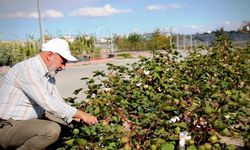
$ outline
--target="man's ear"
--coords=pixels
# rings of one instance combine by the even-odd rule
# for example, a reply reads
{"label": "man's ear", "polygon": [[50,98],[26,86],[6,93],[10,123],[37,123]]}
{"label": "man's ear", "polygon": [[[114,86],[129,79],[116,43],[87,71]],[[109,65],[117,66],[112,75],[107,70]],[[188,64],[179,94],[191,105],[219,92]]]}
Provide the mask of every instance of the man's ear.
{"label": "man's ear", "polygon": [[52,56],[53,58],[53,53],[49,51],[49,53],[48,51],[46,57],[47,61],[49,61],[53,59]]}

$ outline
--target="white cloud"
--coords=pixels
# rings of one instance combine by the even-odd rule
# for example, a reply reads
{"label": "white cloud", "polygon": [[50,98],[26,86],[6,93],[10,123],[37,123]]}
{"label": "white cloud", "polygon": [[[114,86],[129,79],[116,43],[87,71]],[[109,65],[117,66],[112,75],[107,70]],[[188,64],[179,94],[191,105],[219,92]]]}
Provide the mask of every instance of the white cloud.
{"label": "white cloud", "polygon": [[63,17],[63,13],[60,12],[55,10],[49,10],[45,11],[43,14],[42,12],[43,17],[48,18],[62,18]]}
{"label": "white cloud", "polygon": [[236,30],[240,27],[241,23],[241,22],[224,21],[224,22],[217,24],[198,25],[193,25],[195,24],[184,26],[179,26],[172,29],[174,29],[174,33],[191,34],[198,33],[202,33],[206,32],[210,33],[211,31],[215,31],[221,28],[222,28],[226,31],[234,31]]}
{"label": "white cloud", "polygon": [[166,5],[166,8],[177,9],[185,8],[184,7],[184,5],[175,3],[170,4]]}
{"label": "white cloud", "polygon": [[200,29],[200,27],[196,25],[190,25],[189,28],[197,30],[198,29]]}
{"label": "white cloud", "polygon": [[133,28],[133,30],[132,31],[136,33],[142,33],[141,29],[139,28]]}
{"label": "white cloud", "polygon": [[147,7],[148,10],[153,11],[161,10],[172,9],[179,9],[184,8],[184,5],[176,3],[171,3],[173,4],[164,4],[150,5]]}
{"label": "white cloud", "polygon": [[226,25],[230,25],[232,23],[230,21],[226,21],[222,24]]}
{"label": "white cloud", "polygon": [[1,13],[0,18],[10,19],[17,18],[30,18],[35,17],[33,15],[35,14],[32,12],[28,13],[22,12],[13,12],[15,13],[2,14]]}
{"label": "white cloud", "polygon": [[161,5],[159,4],[157,5],[151,5],[147,7],[147,9],[153,11],[158,10],[162,10],[167,9],[163,6],[165,5]]}
{"label": "white cloud", "polygon": [[196,25],[192,24],[192,25],[183,26],[175,27],[174,29],[174,33],[188,34],[201,33],[202,33],[213,30],[213,27],[209,25]]}
{"label": "white cloud", "polygon": [[[36,11],[31,11],[29,12],[15,12],[6,14],[2,14],[1,13],[0,18],[5,19],[23,18],[34,18],[34,19],[38,18],[38,12]],[[63,14],[60,12],[56,10],[47,10],[41,13],[43,18],[59,18],[63,17]]]}
{"label": "white cloud", "polygon": [[74,16],[78,16],[93,17],[100,17],[107,16],[115,14],[119,14],[128,13],[132,11],[129,9],[118,9],[114,8],[109,4],[107,4],[102,7],[89,7],[79,8],[78,10],[74,11],[68,15]]}
{"label": "white cloud", "polygon": [[242,23],[240,22],[234,22],[228,21],[224,21],[221,26],[224,30],[230,31],[231,30],[235,30],[239,29]]}
{"label": "white cloud", "polygon": [[214,28],[209,25],[189,25],[191,26],[186,26],[188,27],[183,29],[188,31],[185,32],[190,33],[203,33],[209,31],[213,29]]}

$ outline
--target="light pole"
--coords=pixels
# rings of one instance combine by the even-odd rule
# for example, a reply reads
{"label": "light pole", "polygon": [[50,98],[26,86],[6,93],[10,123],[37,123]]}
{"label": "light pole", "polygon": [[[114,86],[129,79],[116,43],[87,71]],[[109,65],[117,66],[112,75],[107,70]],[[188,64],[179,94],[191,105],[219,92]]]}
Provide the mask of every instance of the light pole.
{"label": "light pole", "polygon": [[170,39],[169,40],[170,48],[172,48],[172,36],[171,38],[172,34],[172,27],[170,27],[169,31],[169,35]]}
{"label": "light pole", "polygon": [[113,37],[111,33],[109,28],[102,26],[98,27],[97,27],[95,31],[97,45],[100,46],[98,42],[99,35],[99,31],[102,29],[107,31],[109,35],[110,39],[110,45],[109,42],[107,42],[109,51],[109,56],[107,57],[114,57],[113,50]]}
{"label": "light pole", "polygon": [[43,32],[42,25],[42,18],[40,10],[40,0],[37,0],[38,13],[39,21],[40,37],[40,40],[41,46],[44,42]]}
{"label": "light pole", "polygon": [[190,35],[191,45],[191,50],[194,50],[192,49],[193,45],[192,34]]}
{"label": "light pole", "polygon": [[183,38],[184,50],[185,52],[186,48],[186,46],[185,43],[186,45],[185,41],[186,43],[185,39],[185,35],[184,33]]}
{"label": "light pole", "polygon": [[176,45],[178,51],[179,49],[179,43],[178,34],[176,34],[176,39],[177,47]]}

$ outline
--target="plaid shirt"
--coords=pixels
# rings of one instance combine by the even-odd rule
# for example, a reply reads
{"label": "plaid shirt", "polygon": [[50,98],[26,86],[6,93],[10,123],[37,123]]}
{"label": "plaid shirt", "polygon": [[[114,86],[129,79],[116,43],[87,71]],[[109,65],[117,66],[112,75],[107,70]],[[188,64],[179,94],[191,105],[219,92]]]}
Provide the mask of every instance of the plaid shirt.
{"label": "plaid shirt", "polygon": [[33,57],[17,64],[12,67],[5,76],[3,83],[0,88],[0,118],[7,120],[11,118],[17,120],[24,120],[36,118],[42,118],[45,111],[47,111],[63,119],[67,122],[71,122],[77,110],[77,109],[71,106],[64,101],[60,95],[56,86],[54,77],[47,77],[48,71],[40,55],[36,55],[38,56]]}

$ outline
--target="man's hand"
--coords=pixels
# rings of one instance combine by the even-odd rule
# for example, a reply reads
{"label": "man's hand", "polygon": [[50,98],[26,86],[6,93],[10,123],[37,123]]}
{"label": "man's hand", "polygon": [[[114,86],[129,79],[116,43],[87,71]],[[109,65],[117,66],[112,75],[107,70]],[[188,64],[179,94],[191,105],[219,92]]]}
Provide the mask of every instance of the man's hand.
{"label": "man's hand", "polygon": [[98,121],[96,117],[89,114],[81,110],[77,110],[76,114],[74,116],[74,120],[78,122],[85,122],[90,125],[92,125],[98,123]]}

